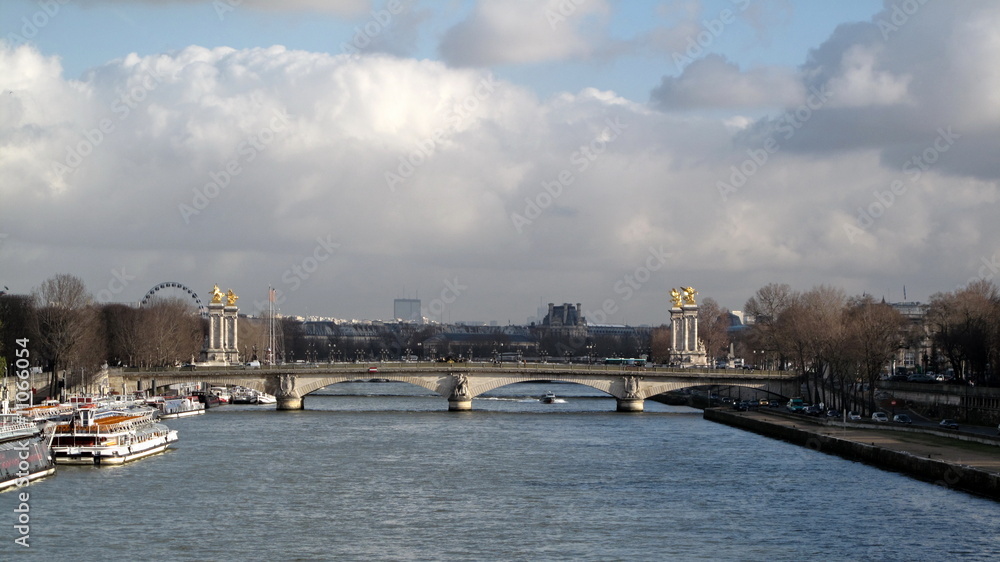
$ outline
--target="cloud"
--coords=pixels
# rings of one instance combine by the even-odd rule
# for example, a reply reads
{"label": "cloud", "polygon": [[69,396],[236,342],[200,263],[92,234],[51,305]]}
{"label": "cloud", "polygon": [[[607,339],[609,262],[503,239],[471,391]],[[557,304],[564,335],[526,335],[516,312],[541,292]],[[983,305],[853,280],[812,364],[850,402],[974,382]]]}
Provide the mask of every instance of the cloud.
{"label": "cloud", "polygon": [[742,73],[738,66],[729,62],[722,56],[712,54],[693,62],[677,77],[664,76],[661,84],[651,92],[651,103],[661,109],[675,111],[708,108],[740,108],[781,107],[799,104],[804,98],[805,90],[800,79],[793,72],[779,68],[755,68]]}
{"label": "cloud", "polygon": [[[225,10],[231,8],[239,9],[244,8],[260,10],[300,11],[326,13],[353,16],[362,14],[367,10],[371,9],[372,0],[284,0],[279,3],[268,0],[217,0],[216,3],[222,5],[221,8]],[[102,4],[145,3],[152,5],[167,6],[174,4],[182,4],[205,3],[200,0],[76,0],[82,5],[98,6]]]}
{"label": "cloud", "polygon": [[[135,301],[158,282],[173,280],[203,292],[214,283],[231,286],[250,304],[272,284],[284,292],[283,312],[386,318],[402,289],[431,300],[451,282],[467,287],[442,316],[452,320],[494,319],[521,322],[542,302],[580,302],[593,311],[610,299],[619,310],[609,321],[665,322],[668,289],[683,283],[736,309],[758,287],[775,280],[803,288],[829,282],[854,293],[922,283],[927,295],[965,281],[996,252],[999,130],[996,10],[989,4],[929,3],[885,39],[878,18],[892,18],[891,5],[870,22],[840,27],[795,69],[740,69],[718,56],[697,60],[674,80],[665,80],[647,105],[607,89],[585,88],[544,98],[488,72],[444,62],[371,54],[344,56],[274,47],[247,49],[188,47],[180,51],[112,60],[73,79],[64,77],[58,60],[29,47],[0,46],[0,217],[5,284],[22,293],[58,271],[77,272],[95,292],[123,270],[136,279],[118,298]],[[636,275],[653,251],[671,255],[666,264],[640,283]],[[720,181],[740,186],[721,198]],[[832,92],[822,104],[810,102],[817,92]],[[918,156],[927,169],[906,165]],[[852,240],[844,226],[860,229]]]}
{"label": "cloud", "polygon": [[610,10],[604,0],[580,3],[552,0],[541,2],[533,0],[479,0],[467,19],[455,25],[446,32],[439,47],[443,60],[454,66],[489,66],[498,64],[533,63],[556,60],[584,59],[604,47],[603,32],[600,25],[602,16]]}

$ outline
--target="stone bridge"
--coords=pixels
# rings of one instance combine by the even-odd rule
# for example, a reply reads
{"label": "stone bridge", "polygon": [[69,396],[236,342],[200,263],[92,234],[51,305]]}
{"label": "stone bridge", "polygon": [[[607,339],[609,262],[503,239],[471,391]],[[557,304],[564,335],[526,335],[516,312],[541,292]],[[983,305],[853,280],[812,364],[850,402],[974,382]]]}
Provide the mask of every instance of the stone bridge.
{"label": "stone bridge", "polygon": [[739,386],[766,391],[784,397],[797,395],[799,386],[795,373],[768,371],[675,369],[632,366],[537,363],[477,363],[384,362],[372,363],[297,364],[258,369],[238,367],[136,372],[122,372],[122,382],[128,390],[181,383],[202,382],[218,385],[239,385],[276,395],[278,410],[302,409],[304,396],[328,385],[351,381],[377,379],[410,383],[427,389],[447,398],[450,411],[464,411],[472,409],[472,399],[486,392],[513,383],[537,381],[571,382],[591,387],[614,397],[620,412],[642,412],[646,398],[670,391],[709,385]]}

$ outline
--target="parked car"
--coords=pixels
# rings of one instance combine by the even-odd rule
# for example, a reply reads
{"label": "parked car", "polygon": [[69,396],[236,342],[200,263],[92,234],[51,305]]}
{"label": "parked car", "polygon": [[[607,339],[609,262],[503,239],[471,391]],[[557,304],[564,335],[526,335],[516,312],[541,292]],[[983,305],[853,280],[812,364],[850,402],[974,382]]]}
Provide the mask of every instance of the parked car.
{"label": "parked car", "polygon": [[807,415],[814,416],[820,416],[824,413],[818,406],[814,405],[809,405],[804,408],[802,412]]}
{"label": "parked car", "polygon": [[893,417],[893,422],[897,423],[908,424],[912,424],[912,421],[907,414],[898,414]]}
{"label": "parked car", "polygon": [[832,418],[837,418],[841,416],[841,412],[840,412],[836,410],[831,409],[826,412],[827,417]]}
{"label": "parked car", "polygon": [[938,426],[944,429],[957,430],[959,429],[959,424],[955,420],[951,419],[942,419]]}
{"label": "parked car", "polygon": [[888,422],[889,420],[888,415],[883,412],[876,412],[872,414],[871,420],[877,422]]}
{"label": "parked car", "polygon": [[862,417],[859,412],[855,411],[849,411],[847,415],[848,419],[852,421],[858,421],[862,420]]}

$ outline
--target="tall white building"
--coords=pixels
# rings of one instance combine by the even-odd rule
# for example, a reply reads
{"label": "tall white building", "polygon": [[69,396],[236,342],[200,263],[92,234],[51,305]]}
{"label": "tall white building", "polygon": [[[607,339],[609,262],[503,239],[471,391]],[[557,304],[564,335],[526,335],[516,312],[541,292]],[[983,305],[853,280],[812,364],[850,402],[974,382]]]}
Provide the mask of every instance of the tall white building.
{"label": "tall white building", "polygon": [[421,301],[418,299],[394,299],[394,311],[393,315],[395,319],[406,322],[422,323],[421,306]]}

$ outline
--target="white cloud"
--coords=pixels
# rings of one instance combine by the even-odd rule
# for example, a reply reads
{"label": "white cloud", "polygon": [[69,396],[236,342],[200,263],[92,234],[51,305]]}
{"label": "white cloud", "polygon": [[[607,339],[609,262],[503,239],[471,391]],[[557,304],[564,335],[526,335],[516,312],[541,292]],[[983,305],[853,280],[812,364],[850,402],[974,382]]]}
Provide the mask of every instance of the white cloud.
{"label": "white cloud", "polygon": [[606,0],[597,0],[579,3],[562,0],[548,0],[544,2],[533,0],[479,0],[468,18],[448,30],[442,40],[440,50],[445,61],[456,66],[488,66],[497,64],[528,63],[579,58],[585,58],[604,47],[600,34],[592,33],[601,27],[594,22],[609,11]]}
{"label": "white cloud", "polygon": [[[544,99],[484,71],[381,55],[339,56],[274,47],[250,49],[188,47],[178,52],[148,56],[128,55],[70,80],[62,75],[58,59],[29,48],[0,46],[0,217],[4,284],[24,292],[58,271],[79,274],[95,291],[106,286],[113,270],[126,270],[137,279],[119,298],[136,301],[154,284],[174,279],[202,292],[216,282],[233,288],[251,304],[270,283],[285,291],[284,311],[354,317],[390,316],[391,299],[416,290],[429,301],[453,278],[469,288],[447,310],[447,319],[524,319],[542,301],[579,302],[592,311],[611,298],[621,311],[609,321],[654,322],[666,320],[666,291],[684,282],[736,309],[756,287],[776,280],[804,288],[829,281],[853,293],[923,283],[927,294],[967,281],[969,256],[994,256],[1000,227],[994,219],[1000,173],[995,157],[1000,137],[995,84],[998,43],[988,24],[996,10],[930,2],[921,11],[936,27],[916,19],[884,42],[875,22],[838,29],[798,71],[767,68],[742,70],[714,56],[696,62],[652,96],[663,112],[607,89],[585,88]],[[673,254],[668,263],[626,299],[615,284],[644,264],[653,247]],[[813,88],[836,91],[827,105],[802,111],[789,136],[776,131],[775,122],[805,105]],[[567,25],[565,37],[520,60],[556,56],[583,28]],[[744,166],[752,172],[734,193],[722,199],[718,185]],[[904,167],[909,158],[929,154],[934,160],[917,178]],[[853,241],[844,231],[864,212],[877,215]],[[942,127],[960,135],[947,149],[929,153]],[[754,161],[768,137],[778,144],[763,164]],[[325,257],[300,275],[295,270],[319,252]],[[387,173],[401,177],[390,190]],[[519,229],[515,214],[531,218]],[[478,60],[496,60],[490,48]],[[318,252],[331,239],[337,248]],[[184,217],[182,204],[198,211]]]}

